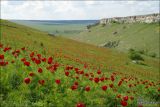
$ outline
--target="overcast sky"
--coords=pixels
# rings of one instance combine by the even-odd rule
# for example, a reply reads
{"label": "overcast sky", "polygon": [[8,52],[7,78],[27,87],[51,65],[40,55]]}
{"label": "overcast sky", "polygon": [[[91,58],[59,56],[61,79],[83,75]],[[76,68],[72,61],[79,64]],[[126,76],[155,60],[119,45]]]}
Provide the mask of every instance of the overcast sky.
{"label": "overcast sky", "polygon": [[137,15],[154,13],[158,13],[159,11],[159,1],[119,1],[92,1],[23,1],[19,0],[15,1],[8,1],[4,0],[6,1],[1,1],[1,18],[4,19],[23,19],[30,20],[28,19],[35,20],[76,20],[95,19],[99,19],[111,17],[122,16],[126,16]]}

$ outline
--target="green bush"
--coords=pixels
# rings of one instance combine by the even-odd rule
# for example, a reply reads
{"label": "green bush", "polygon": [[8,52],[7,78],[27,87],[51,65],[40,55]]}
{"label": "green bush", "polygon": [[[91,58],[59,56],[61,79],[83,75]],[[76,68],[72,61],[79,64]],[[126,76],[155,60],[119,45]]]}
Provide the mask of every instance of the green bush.
{"label": "green bush", "polygon": [[157,56],[156,53],[152,53],[148,56],[150,56],[154,58]]}
{"label": "green bush", "polygon": [[139,60],[144,61],[143,57],[138,53],[134,51],[131,51],[129,57],[129,58],[133,60],[137,60],[138,61]]}

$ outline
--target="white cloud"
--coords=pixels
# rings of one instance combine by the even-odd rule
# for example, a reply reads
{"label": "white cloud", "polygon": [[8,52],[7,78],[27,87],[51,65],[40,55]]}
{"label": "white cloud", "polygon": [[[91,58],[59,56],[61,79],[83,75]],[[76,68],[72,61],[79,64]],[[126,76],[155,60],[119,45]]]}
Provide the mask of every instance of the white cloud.
{"label": "white cloud", "polygon": [[156,4],[159,4],[159,1],[20,1],[1,1],[1,18],[4,19],[32,19],[37,20],[35,19],[54,20],[62,20],[67,19],[65,20],[74,19],[100,19],[106,17],[125,16],[142,14],[155,13],[159,11],[159,6]]}

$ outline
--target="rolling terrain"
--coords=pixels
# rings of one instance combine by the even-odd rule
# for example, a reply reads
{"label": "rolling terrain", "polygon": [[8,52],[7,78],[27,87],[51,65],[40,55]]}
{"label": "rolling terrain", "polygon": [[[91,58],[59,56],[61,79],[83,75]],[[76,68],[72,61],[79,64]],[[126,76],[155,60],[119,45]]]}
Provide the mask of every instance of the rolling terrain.
{"label": "rolling terrain", "polygon": [[66,36],[70,36],[75,35],[85,30],[87,25],[96,23],[98,21],[96,20],[11,20],[11,22],[16,22],[14,23],[20,24],[31,27],[32,28],[34,28],[40,30],[44,32],[47,32],[54,35],[59,36],[61,35]]}
{"label": "rolling terrain", "polygon": [[[119,51],[80,42],[63,37],[59,36],[52,36],[45,32],[40,31],[26,26],[21,25],[5,20],[0,20],[1,21],[0,25],[1,29],[0,34],[0,68],[1,76],[0,87],[2,91],[0,92],[1,97],[0,101],[2,106],[11,106],[9,105],[18,106],[50,106],[48,107],[57,106],[81,107],[104,106],[142,106],[137,103],[139,97],[143,97],[145,101],[151,101],[155,102],[159,101],[160,90],[159,85],[159,60],[155,58],[149,57],[144,55],[143,57],[144,59],[143,64],[139,64],[133,63],[126,53],[120,52]],[[102,32],[106,28],[98,25],[98,26],[91,28],[91,32],[84,32],[87,33],[93,33],[95,28],[95,35],[99,35],[96,32],[100,27]],[[116,29],[118,25],[120,29],[122,26],[115,24]],[[118,30],[117,36],[121,30]],[[157,103],[153,106],[159,106]],[[136,28],[131,25],[128,29],[131,27]],[[96,43],[99,44],[98,40]],[[130,32],[132,31],[130,28]],[[112,30],[109,32],[113,32]],[[127,35],[127,33],[123,35]]]}
{"label": "rolling terrain", "polygon": [[[76,40],[85,42],[90,44],[94,44],[94,45],[107,47],[116,49],[123,52],[128,52],[129,49],[134,49],[138,51],[142,51],[146,52],[147,55],[156,54],[157,57],[159,57],[159,37],[160,26],[159,28],[159,23],[152,23],[148,24],[144,23],[125,23],[121,24],[117,23],[111,23],[113,24],[109,24],[103,25],[99,24],[90,28],[88,31],[81,32],[80,34],[70,37],[73,38]],[[114,45],[109,45],[112,44]]]}

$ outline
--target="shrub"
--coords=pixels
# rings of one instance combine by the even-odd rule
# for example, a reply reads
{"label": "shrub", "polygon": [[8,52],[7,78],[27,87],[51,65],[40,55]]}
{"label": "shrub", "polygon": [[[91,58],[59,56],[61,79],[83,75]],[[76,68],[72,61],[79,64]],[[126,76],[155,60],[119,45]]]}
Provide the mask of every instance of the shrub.
{"label": "shrub", "polygon": [[157,56],[156,53],[152,53],[148,56],[150,56],[154,58]]}
{"label": "shrub", "polygon": [[102,28],[103,27],[107,24],[102,24]]}
{"label": "shrub", "polygon": [[129,55],[130,59],[135,60],[140,60],[144,61],[143,57],[138,53],[134,51],[130,52],[130,57]]}
{"label": "shrub", "polygon": [[40,45],[42,47],[45,45],[41,42]]}
{"label": "shrub", "polygon": [[137,51],[141,54],[145,54],[145,52],[146,51],[142,50]]}
{"label": "shrub", "polygon": [[136,51],[132,48],[129,49],[130,54],[131,52],[135,52]]}

